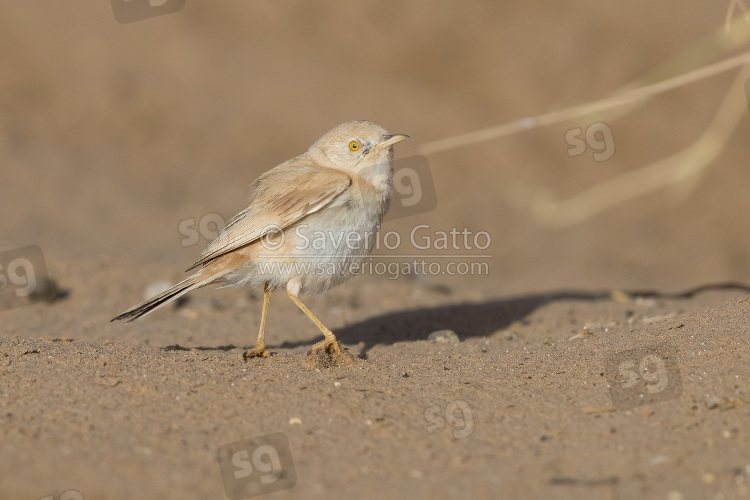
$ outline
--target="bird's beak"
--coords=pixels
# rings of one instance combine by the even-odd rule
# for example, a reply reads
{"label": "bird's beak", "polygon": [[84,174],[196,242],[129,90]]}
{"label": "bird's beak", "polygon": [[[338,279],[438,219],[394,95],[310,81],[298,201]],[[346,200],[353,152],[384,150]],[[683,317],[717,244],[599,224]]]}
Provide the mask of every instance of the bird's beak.
{"label": "bird's beak", "polygon": [[376,150],[380,150],[389,148],[391,146],[408,138],[409,136],[402,134],[395,134],[389,135],[384,136],[382,140],[373,148]]}

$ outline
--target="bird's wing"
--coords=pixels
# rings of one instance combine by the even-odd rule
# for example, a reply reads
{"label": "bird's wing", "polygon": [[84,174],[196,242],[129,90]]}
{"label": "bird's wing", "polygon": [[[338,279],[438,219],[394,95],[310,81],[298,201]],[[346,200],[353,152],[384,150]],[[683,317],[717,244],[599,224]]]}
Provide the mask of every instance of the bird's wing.
{"label": "bird's wing", "polygon": [[202,253],[200,259],[191,266],[189,270],[256,241],[266,235],[283,230],[306,216],[321,210],[352,185],[352,179],[344,172],[335,169],[306,164],[295,164],[288,162],[277,167],[260,176],[251,186],[251,199],[249,207],[232,218],[222,232]]}

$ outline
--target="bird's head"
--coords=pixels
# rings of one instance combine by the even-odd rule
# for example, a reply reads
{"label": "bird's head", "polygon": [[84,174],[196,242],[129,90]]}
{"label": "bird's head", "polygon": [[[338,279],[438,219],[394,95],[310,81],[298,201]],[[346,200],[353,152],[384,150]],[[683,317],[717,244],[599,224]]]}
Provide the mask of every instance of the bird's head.
{"label": "bird's head", "polygon": [[331,168],[335,168],[357,176],[377,186],[384,181],[392,182],[393,166],[393,150],[391,146],[409,137],[402,134],[389,134],[388,130],[381,126],[369,121],[362,120],[348,122],[338,125],[324,135],[309,148],[308,153],[316,163]]}

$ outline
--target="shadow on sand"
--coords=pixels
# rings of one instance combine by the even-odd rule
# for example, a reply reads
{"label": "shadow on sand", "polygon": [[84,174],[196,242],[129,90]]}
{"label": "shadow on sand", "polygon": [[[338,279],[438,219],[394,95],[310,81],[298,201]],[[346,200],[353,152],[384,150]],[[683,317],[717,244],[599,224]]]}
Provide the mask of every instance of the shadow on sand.
{"label": "shadow on sand", "polygon": [[[334,334],[344,344],[364,344],[359,356],[364,357],[374,345],[419,340],[426,340],[428,335],[435,330],[451,329],[462,339],[487,336],[524,318],[538,308],[551,303],[566,301],[612,301],[612,290],[596,292],[562,291],[492,300],[479,303],[466,303],[428,308],[408,309],[378,316],[334,330]],[[628,296],[669,300],[688,299],[705,292],[723,290],[734,290],[750,293],[750,285],[736,282],[724,282],[696,287],[678,293],[666,293],[652,290],[625,291]],[[276,348],[293,348],[312,345],[318,339],[311,339],[306,341],[286,342],[273,346],[269,345],[269,350]],[[216,347],[193,347],[197,350],[230,350],[236,346],[220,346]],[[178,345],[164,347],[165,350],[191,350]]]}

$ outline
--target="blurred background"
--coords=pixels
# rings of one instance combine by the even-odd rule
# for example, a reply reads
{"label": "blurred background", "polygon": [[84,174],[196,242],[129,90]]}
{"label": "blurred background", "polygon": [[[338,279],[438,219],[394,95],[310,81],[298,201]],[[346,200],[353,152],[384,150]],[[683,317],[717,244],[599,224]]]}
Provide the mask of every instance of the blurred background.
{"label": "blurred background", "polygon": [[[264,171],[306,150],[319,136],[340,122],[366,118],[412,138],[396,147],[397,159],[419,155],[434,141],[605,98],[619,91],[692,71],[748,50],[748,43],[705,45],[723,28],[730,2],[629,2],[627,6],[580,0],[559,2],[359,1],[187,1],[180,11],[126,23],[116,22],[111,2],[25,0],[0,5],[0,173],[0,251],[35,244],[42,249],[51,271],[67,262],[114,262],[124,270],[146,265],[165,269],[163,278],[173,278],[197,258],[208,239],[188,244],[182,227],[198,227],[205,214],[219,214],[225,221],[246,206],[247,185]],[[691,182],[665,187],[655,181],[639,196],[629,196],[572,223],[558,224],[540,219],[531,208],[541,192],[551,200],[568,200],[607,182],[616,182],[606,196],[619,193],[619,179],[692,146],[709,127],[727,98],[735,108],[747,105],[742,87],[732,87],[738,68],[651,97],[637,106],[613,109],[493,139],[425,154],[436,201],[434,209],[388,221],[382,229],[407,236],[417,224],[428,224],[431,231],[465,230],[489,233],[489,276],[435,276],[432,280],[466,286],[485,297],[568,288],[653,288],[668,291],[729,280],[750,281],[748,134],[748,108],[724,133],[725,144]],[[597,144],[607,151],[596,160]]]}

